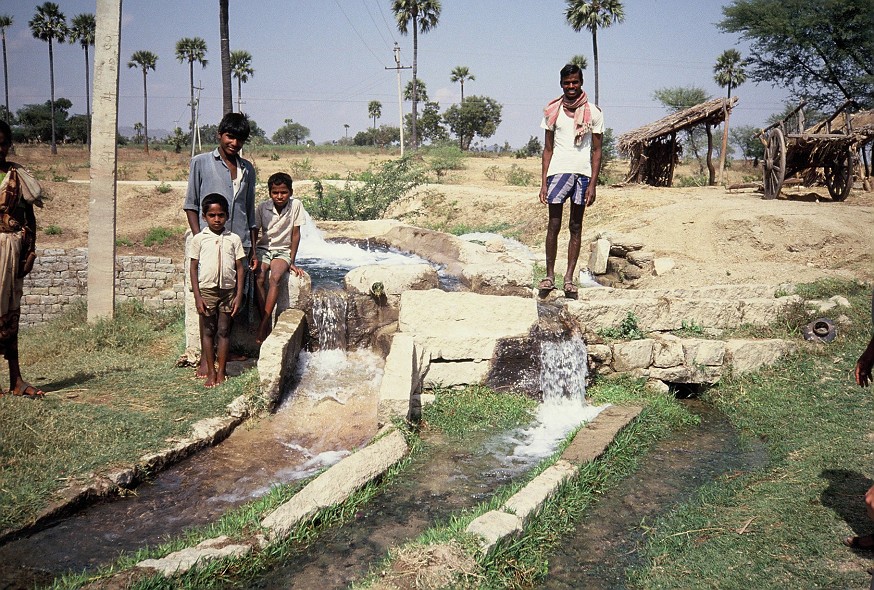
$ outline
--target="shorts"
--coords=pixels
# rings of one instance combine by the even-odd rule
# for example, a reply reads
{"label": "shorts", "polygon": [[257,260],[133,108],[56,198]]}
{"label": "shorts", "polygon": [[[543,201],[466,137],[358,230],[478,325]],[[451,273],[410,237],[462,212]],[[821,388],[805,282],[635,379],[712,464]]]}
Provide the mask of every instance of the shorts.
{"label": "shorts", "polygon": [[216,287],[200,288],[200,293],[209,316],[213,316],[218,312],[227,313],[231,312],[236,289],[223,289]]}
{"label": "shorts", "polygon": [[292,263],[289,249],[285,248],[269,249],[257,248],[257,257],[260,263],[269,265],[272,260],[277,259],[285,261],[287,264],[291,265]]}
{"label": "shorts", "polygon": [[580,205],[585,205],[585,193],[588,187],[590,179],[586,176],[580,174],[568,173],[561,173],[547,177],[547,197],[546,199],[548,204],[562,204],[570,197],[573,204]]}

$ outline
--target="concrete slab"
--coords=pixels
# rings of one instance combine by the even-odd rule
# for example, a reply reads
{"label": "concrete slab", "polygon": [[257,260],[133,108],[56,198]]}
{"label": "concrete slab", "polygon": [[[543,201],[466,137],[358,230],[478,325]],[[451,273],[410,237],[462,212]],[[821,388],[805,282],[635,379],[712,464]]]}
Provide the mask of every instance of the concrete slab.
{"label": "concrete slab", "polygon": [[574,465],[579,466],[592,461],[602,455],[608,446],[613,440],[618,432],[638,416],[643,409],[639,406],[611,406],[600,412],[596,418],[579,431],[575,438],[562,454],[561,458]]}
{"label": "concrete slab", "polygon": [[408,447],[402,433],[394,431],[370,445],[345,458],[318,476],[293,497],[271,513],[262,522],[262,526],[269,530],[268,536],[273,540],[282,539],[301,521],[313,515],[320,510],[343,502],[356,491],[381,474],[407,454]]}
{"label": "concrete slab", "polygon": [[514,514],[522,519],[525,524],[539,511],[543,504],[558,488],[561,484],[575,475],[577,467],[566,460],[561,459],[537,476],[510,498],[503,506],[503,510]]}
{"label": "concrete slab", "polygon": [[245,544],[229,544],[229,537],[223,536],[217,538],[205,540],[196,546],[187,548],[170,554],[160,559],[148,559],[135,564],[139,568],[147,568],[157,570],[167,577],[186,572],[199,563],[201,564],[211,561],[228,557],[241,557],[249,553],[253,547]]}
{"label": "concrete slab", "polygon": [[480,550],[486,555],[498,542],[508,537],[520,534],[523,529],[523,520],[518,516],[501,511],[490,511],[473,520],[467,527],[466,532],[478,536],[480,544]]}

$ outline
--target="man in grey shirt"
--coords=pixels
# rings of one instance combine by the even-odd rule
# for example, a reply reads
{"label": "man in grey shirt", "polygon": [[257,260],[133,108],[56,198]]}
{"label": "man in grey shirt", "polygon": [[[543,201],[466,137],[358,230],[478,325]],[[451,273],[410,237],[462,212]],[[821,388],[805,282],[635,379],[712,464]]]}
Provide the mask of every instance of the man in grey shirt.
{"label": "man in grey shirt", "polygon": [[239,236],[251,262],[255,260],[254,245],[257,228],[255,224],[255,170],[251,163],[238,155],[251,133],[247,117],[240,113],[227,113],[218,126],[219,146],[213,152],[196,155],[191,161],[187,192],[183,207],[193,236],[203,229],[200,208],[201,199],[210,194],[221,194],[229,202],[228,229]]}

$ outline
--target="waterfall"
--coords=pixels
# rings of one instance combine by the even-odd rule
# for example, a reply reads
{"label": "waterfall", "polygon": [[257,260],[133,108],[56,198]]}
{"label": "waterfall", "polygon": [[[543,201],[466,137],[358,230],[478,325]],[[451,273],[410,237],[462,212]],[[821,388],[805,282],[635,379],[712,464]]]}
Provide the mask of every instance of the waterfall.
{"label": "waterfall", "polygon": [[318,290],[313,295],[312,313],[315,329],[318,335],[319,350],[346,350],[346,331],[347,301],[342,292],[331,290]]}
{"label": "waterfall", "polygon": [[563,398],[585,401],[585,392],[587,372],[587,354],[586,345],[577,333],[569,337],[556,340],[541,340],[540,360],[541,364],[540,384],[544,403]]}

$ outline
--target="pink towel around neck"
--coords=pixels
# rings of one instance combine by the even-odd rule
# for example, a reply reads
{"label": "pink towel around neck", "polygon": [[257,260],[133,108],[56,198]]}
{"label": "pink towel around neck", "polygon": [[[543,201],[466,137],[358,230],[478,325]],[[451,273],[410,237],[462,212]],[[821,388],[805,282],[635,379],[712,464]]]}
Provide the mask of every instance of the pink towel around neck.
{"label": "pink towel around neck", "polygon": [[548,126],[553,130],[560,110],[562,107],[568,115],[573,118],[575,125],[575,134],[574,145],[580,145],[585,134],[591,131],[593,127],[591,113],[586,92],[582,91],[581,95],[574,103],[566,103],[563,95],[548,103],[544,110],[544,114]]}

